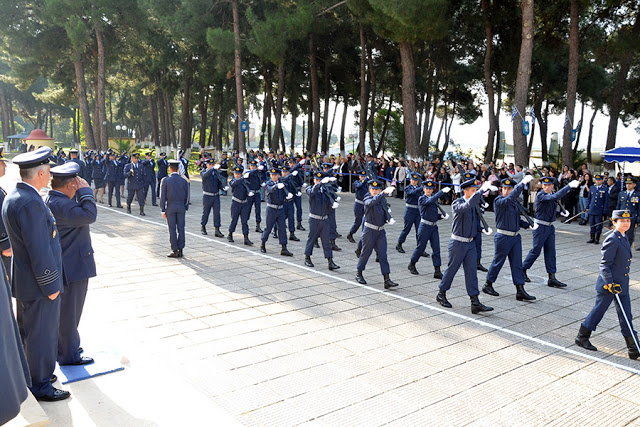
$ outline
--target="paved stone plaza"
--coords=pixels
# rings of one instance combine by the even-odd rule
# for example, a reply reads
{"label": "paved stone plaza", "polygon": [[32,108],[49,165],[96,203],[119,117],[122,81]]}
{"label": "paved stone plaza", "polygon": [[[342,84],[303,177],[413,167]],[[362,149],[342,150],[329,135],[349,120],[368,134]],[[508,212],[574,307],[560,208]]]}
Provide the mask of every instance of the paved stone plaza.
{"label": "paved stone plaza", "polygon": [[[496,309],[485,315],[471,315],[461,270],[448,294],[454,309],[443,309],[435,302],[438,280],[434,280],[431,260],[423,257],[417,265],[420,275],[415,277],[406,270],[411,250],[416,246],[413,234],[404,246],[408,254],[399,254],[393,249],[402,225],[403,202],[395,197],[389,200],[398,223],[387,227],[392,279],[401,285],[394,291],[384,291],[379,267],[372,257],[364,274],[369,284],[365,286],[355,283],[356,247],[344,238],[336,240],[343,251],[334,255],[340,270],[330,273],[319,249],[314,250],[315,269],[303,266],[304,231],[296,233],[303,241],[289,245],[293,258],[279,256],[280,247],[272,236],[267,243],[268,254],[261,254],[254,220],[250,222],[254,247],[243,246],[239,228],[234,245],[213,236],[213,224],[209,224],[210,236],[200,236],[201,186],[197,180],[191,182],[193,204],[187,214],[187,244],[183,260],[168,259],[168,234],[158,208],[147,206],[145,218],[99,204],[99,219],[91,228],[99,276],[91,281],[81,329],[87,356],[94,350],[111,349],[127,363],[124,371],[64,386],[72,392],[71,400],[42,405],[55,426],[111,425],[128,426],[179,425],[365,425],[617,425],[640,424],[640,361],[629,361],[613,306],[591,339],[600,351],[590,353],[572,344],[580,324],[593,305],[600,257],[598,245],[587,245],[588,228],[557,223],[558,278],[570,285],[564,290],[546,287],[543,257],[535,263],[527,290],[539,299],[533,303],[517,302],[506,263],[495,286],[501,297],[480,296],[482,302]],[[353,220],[353,194],[345,194],[338,210],[338,229],[345,236]],[[451,219],[439,222],[444,266],[446,262]],[[493,256],[493,236],[483,236],[483,264],[488,267]],[[222,197],[223,232],[228,227],[230,197]],[[524,255],[531,247],[531,232],[522,231]],[[633,309],[638,307],[638,281],[632,280]],[[638,274],[638,262],[632,263],[632,278]],[[486,213],[487,221],[493,227],[493,213]],[[304,195],[305,224],[308,211]],[[481,285],[486,273],[477,275]]]}

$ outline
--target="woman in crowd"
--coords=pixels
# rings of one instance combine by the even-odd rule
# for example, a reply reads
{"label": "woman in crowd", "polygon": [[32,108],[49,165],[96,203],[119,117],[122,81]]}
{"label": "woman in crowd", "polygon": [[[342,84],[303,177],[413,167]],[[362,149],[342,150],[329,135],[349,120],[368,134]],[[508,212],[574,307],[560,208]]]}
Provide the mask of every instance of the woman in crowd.
{"label": "woman in crowd", "polygon": [[590,188],[594,183],[590,173],[585,171],[582,176],[580,180],[579,193],[579,208],[582,213],[579,225],[586,225],[588,221],[588,213],[585,211],[588,209],[589,199],[589,194]]}
{"label": "woman in crowd", "polygon": [[[438,175],[437,178],[438,183],[440,184],[439,187],[440,190],[446,187],[450,187],[452,183],[451,177],[449,173],[447,172],[446,167],[442,166]],[[450,193],[447,193],[442,199],[444,204],[450,204],[451,200]]]}
{"label": "woman in crowd", "polygon": [[462,174],[460,165],[458,165],[452,170],[454,170],[453,174],[451,176],[452,182],[454,186],[454,191],[456,199],[460,194],[460,187]]}

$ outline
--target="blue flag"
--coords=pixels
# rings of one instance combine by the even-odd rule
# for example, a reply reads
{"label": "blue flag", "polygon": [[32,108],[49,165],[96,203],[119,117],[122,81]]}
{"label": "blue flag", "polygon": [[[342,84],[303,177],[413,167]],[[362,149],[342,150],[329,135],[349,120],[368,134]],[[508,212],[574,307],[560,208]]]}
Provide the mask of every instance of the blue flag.
{"label": "blue flag", "polygon": [[535,124],[536,118],[534,109],[531,110],[532,125]]}
{"label": "blue flag", "polygon": [[564,128],[571,123],[568,115],[569,114],[565,114],[565,119],[563,127]]}
{"label": "blue flag", "polygon": [[511,123],[519,113],[517,108],[514,104],[511,116]]}

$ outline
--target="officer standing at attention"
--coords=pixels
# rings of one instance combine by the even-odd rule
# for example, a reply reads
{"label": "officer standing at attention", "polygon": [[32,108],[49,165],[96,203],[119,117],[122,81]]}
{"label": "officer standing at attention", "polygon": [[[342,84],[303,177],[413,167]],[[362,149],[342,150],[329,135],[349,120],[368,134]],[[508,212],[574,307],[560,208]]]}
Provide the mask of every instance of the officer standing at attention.
{"label": "officer standing at attention", "polygon": [[405,191],[405,198],[406,206],[404,216],[404,227],[399,236],[398,241],[396,246],[396,250],[401,253],[406,253],[402,246],[411,229],[415,227],[416,233],[416,240],[418,236],[418,231],[420,224],[420,214],[418,206],[418,200],[424,191],[420,185],[420,175],[413,173],[410,176],[410,185],[406,186]]}
{"label": "officer standing at attention", "polygon": [[464,267],[466,289],[471,301],[471,311],[473,315],[481,312],[492,311],[493,307],[484,306],[478,299],[477,261],[476,246],[474,239],[478,231],[478,213],[477,208],[482,198],[482,193],[488,190],[498,191],[488,180],[478,189],[479,182],[471,178],[460,185],[464,196],[455,200],[452,204],[453,217],[452,232],[448,247],[449,257],[448,266],[444,273],[436,300],[442,306],[448,308],[452,307],[446,297],[446,293],[450,288],[453,280],[461,265]]}
{"label": "officer standing at attention", "polygon": [[325,258],[327,259],[329,270],[335,270],[341,268],[333,262],[333,255],[330,242],[328,216],[329,213],[332,209],[332,203],[329,197],[325,193],[323,185],[330,182],[322,171],[314,172],[314,185],[307,187],[306,191],[309,197],[309,234],[305,249],[305,265],[309,267],[314,267],[311,258],[315,242],[320,238]]}
{"label": "officer standing at attention", "polygon": [[[630,246],[633,246],[635,231],[635,226],[638,222],[638,218],[640,215],[640,192],[636,188],[636,181],[631,177],[627,177],[625,181],[626,191],[621,191],[617,203],[616,210],[629,210],[631,217],[630,219],[631,223],[629,230],[625,234],[629,240]],[[640,250],[640,245],[639,247],[635,250]]]}
{"label": "officer standing at attention", "polygon": [[[115,153],[111,151],[109,153],[109,159],[105,165],[105,175],[104,179],[107,184],[108,190],[108,206],[112,208],[112,202],[114,190],[115,190],[115,194],[117,206],[117,208],[122,208],[121,201],[120,187],[119,183],[118,170],[119,162],[115,158]],[[77,175],[81,176],[80,174]]]}
{"label": "officer standing at attention", "polygon": [[[300,231],[306,231],[302,224],[302,187],[304,183],[304,169],[301,169],[295,177],[291,178],[293,187],[295,191],[293,192],[294,196],[294,202],[296,218],[297,222],[296,229]],[[293,170],[297,162],[295,158],[291,157],[288,161],[290,170]],[[305,163],[305,159],[300,158],[299,164],[301,164],[301,168]]]}
{"label": "officer standing at attention", "polygon": [[606,311],[615,298],[614,294],[618,294],[622,307],[615,300],[621,331],[627,346],[629,358],[634,360],[639,358],[640,353],[634,341],[634,335],[637,341],[637,332],[628,326],[627,321],[632,325],[632,316],[629,291],[629,274],[632,255],[631,247],[625,234],[630,229],[632,214],[627,210],[615,210],[612,214],[612,221],[615,231],[607,236],[603,243],[601,250],[602,258],[600,264],[600,272],[596,284],[596,301],[594,307],[580,327],[575,343],[579,346],[596,352],[597,348],[590,343],[589,338],[592,332],[596,330],[597,326],[602,319]]}
{"label": "officer standing at attention", "polygon": [[250,191],[243,175],[244,170],[242,166],[235,166],[233,169],[233,174],[234,176],[229,183],[232,192],[231,211],[231,218],[227,240],[233,243],[233,233],[235,230],[239,218],[241,221],[242,230],[244,237],[244,244],[250,246],[254,244],[249,240],[248,213],[248,204],[247,206],[248,195]]}
{"label": "officer standing at attention", "polygon": [[609,202],[608,189],[603,183],[603,177],[597,173],[594,177],[595,184],[590,189],[589,193],[588,210],[590,226],[590,232],[591,238],[587,243],[599,244],[600,237],[602,232],[604,217],[607,212]]}
{"label": "officer standing at attention", "polygon": [[15,189],[6,197],[2,209],[2,215],[9,237],[13,253],[12,264],[12,292],[17,301],[17,319],[31,376],[30,390],[38,400],[49,401],[63,400],[70,396],[69,392],[54,388],[51,382],[57,357],[58,334],[60,317],[60,293],[63,289],[62,264],[60,240],[53,215],[40,196],[39,191],[49,184],[51,148],[43,147],[37,150],[18,155],[13,159],[13,163],[19,165],[22,182],[18,182]]}
{"label": "officer standing at attention", "polygon": [[127,205],[127,212],[131,214],[131,205],[134,195],[136,195],[140,209],[140,215],[145,217],[144,208],[145,203],[144,192],[144,180],[142,167],[139,163],[139,153],[134,153],[131,157],[131,163],[127,164],[124,169],[124,176],[128,179],[127,186],[128,190]]}
{"label": "officer standing at attention", "polygon": [[363,271],[365,270],[367,262],[374,249],[379,259],[380,266],[384,279],[384,288],[388,289],[399,286],[390,279],[390,268],[387,256],[387,245],[386,232],[383,227],[388,222],[391,226],[396,222],[388,216],[385,197],[394,191],[394,187],[389,187],[383,190],[384,184],[380,181],[374,180],[369,183],[369,194],[364,201],[365,205],[364,224],[361,241],[362,241],[362,252],[358,259],[356,281],[361,284],[367,283],[363,276]]}
{"label": "officer standing at attention", "polygon": [[260,233],[263,231],[260,227],[261,219],[261,198],[259,191],[264,184],[262,181],[260,172],[265,168],[261,165],[260,166],[256,160],[251,160],[249,164],[250,171],[247,180],[248,187],[253,194],[248,197],[248,216],[250,218],[252,209],[255,207],[255,218],[256,226],[255,231]]}
{"label": "officer standing at attention", "polygon": [[88,183],[78,175],[79,169],[75,163],[68,163],[51,169],[51,189],[45,201],[56,221],[62,252],[62,275],[64,290],[60,296],[60,317],[57,360],[60,365],[83,365],[93,363],[93,359],[80,354],[80,338],[78,328],[87,292],[89,278],[96,276],[96,268],[92,246],[89,225],[95,222],[97,217],[96,203]]}
{"label": "officer standing at attention", "polygon": [[494,237],[495,249],[494,259],[488,271],[486,283],[482,289],[484,293],[494,296],[499,296],[498,292],[494,290],[493,285],[505,261],[509,258],[512,279],[516,289],[516,300],[521,301],[532,301],[536,299],[525,291],[524,287],[525,281],[522,268],[522,244],[519,232],[520,228],[528,228],[530,224],[520,219],[519,197],[526,185],[533,180],[533,175],[526,175],[517,186],[512,178],[506,178],[501,181],[501,194],[494,201],[494,208],[497,230]]}
{"label": "officer standing at attention", "polygon": [[[104,165],[105,161],[104,155],[97,153],[93,161],[92,176],[94,183],[94,199],[100,203],[104,203],[103,201],[105,185],[104,178],[105,173],[104,169]],[[98,193],[101,195],[98,201]]]}
{"label": "officer standing at attention", "polygon": [[219,165],[215,165],[215,159],[207,159],[206,164],[206,168],[201,171],[203,195],[203,212],[201,220],[201,233],[207,236],[206,226],[211,210],[213,210],[215,233],[215,237],[224,237],[220,230],[221,225],[220,204],[220,190],[226,186],[225,180],[223,179],[218,171]]}
{"label": "officer standing at attention", "polygon": [[439,232],[438,227],[436,222],[441,219],[447,219],[438,212],[437,204],[439,199],[451,191],[451,187],[446,186],[434,195],[433,192],[436,187],[436,183],[430,179],[423,182],[423,195],[418,198],[417,203],[419,208],[420,218],[420,224],[418,230],[418,243],[416,248],[413,252],[411,258],[408,268],[411,273],[415,275],[419,274],[415,266],[419,259],[424,253],[427,243],[430,242],[433,253],[432,258],[434,269],[434,278],[438,279],[442,279],[440,249]]}
{"label": "officer standing at attention", "polygon": [[185,214],[188,209],[189,201],[189,184],[186,179],[180,176],[178,172],[180,161],[176,160],[169,160],[169,170],[171,174],[163,179],[161,183],[160,202],[162,217],[166,219],[168,225],[171,248],[172,252],[166,256],[172,258],[182,258],[185,245]]}
{"label": "officer standing at attention", "polygon": [[544,247],[544,257],[546,270],[549,276],[547,283],[549,287],[553,287],[562,288],[568,286],[555,278],[556,266],[555,230],[553,223],[556,219],[556,213],[557,201],[562,199],[572,188],[577,188],[579,184],[578,180],[573,180],[567,185],[555,193],[552,193],[557,182],[556,178],[544,176],[539,180],[542,185],[542,191],[538,191],[535,202],[535,215],[534,222],[540,226],[532,232],[533,242],[533,246],[523,263],[523,271],[525,282],[531,282],[526,273],[537,259]]}
{"label": "officer standing at attention", "polygon": [[265,187],[265,193],[267,205],[266,214],[267,218],[266,222],[266,226],[262,234],[261,252],[266,254],[266,243],[273,228],[277,223],[278,231],[278,238],[282,248],[281,255],[286,256],[294,256],[287,248],[287,238],[285,224],[285,217],[283,207],[286,199],[293,199],[293,194],[285,190],[285,183],[279,182],[280,174],[280,170],[272,167],[269,171],[271,181],[269,181]]}
{"label": "officer standing at attention", "polygon": [[[85,165],[83,178],[87,181],[89,185],[92,185],[93,175],[93,151],[89,151],[85,153]],[[95,199],[95,194],[94,197]]]}
{"label": "officer standing at attention", "polygon": [[161,181],[164,177],[168,176],[168,162],[166,158],[166,153],[161,151],[160,155],[160,159],[156,162],[157,166],[157,183],[156,194],[159,195],[160,193],[160,185]]}
{"label": "officer standing at attention", "polygon": [[[0,216],[0,252],[2,256],[2,259],[7,275],[10,275],[11,269],[11,260],[12,252],[8,234],[2,218]],[[0,178],[6,174],[6,166],[4,154],[4,147],[0,147]],[[1,211],[4,200],[7,194],[5,190],[0,186],[0,211]]]}
{"label": "officer standing at attention", "polygon": [[155,161],[152,157],[152,153],[148,151],[145,155],[145,160],[141,161],[143,167],[144,189],[144,197],[145,201],[150,188],[151,192],[151,200],[153,206],[157,206],[156,194],[156,180],[155,165]]}
{"label": "officer standing at attention", "polygon": [[356,243],[356,242],[353,236],[362,225],[362,221],[364,214],[364,199],[368,193],[368,183],[369,181],[366,176],[366,171],[362,170],[357,173],[359,179],[354,182],[355,197],[353,209],[354,213],[354,222],[347,236],[347,240],[352,243]]}

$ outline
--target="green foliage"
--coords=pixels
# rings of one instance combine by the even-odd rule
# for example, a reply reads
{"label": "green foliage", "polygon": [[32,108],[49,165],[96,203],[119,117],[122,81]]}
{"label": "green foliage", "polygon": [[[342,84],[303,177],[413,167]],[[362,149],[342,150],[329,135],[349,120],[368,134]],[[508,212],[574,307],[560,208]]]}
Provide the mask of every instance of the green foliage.
{"label": "green foliage", "polygon": [[[384,142],[383,152],[391,152],[397,157],[405,155],[406,150],[404,128],[402,121],[402,115],[397,111],[392,110],[389,118],[389,122],[386,130]],[[384,109],[380,109],[376,114],[374,118],[374,140],[379,146],[388,110]]]}

